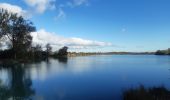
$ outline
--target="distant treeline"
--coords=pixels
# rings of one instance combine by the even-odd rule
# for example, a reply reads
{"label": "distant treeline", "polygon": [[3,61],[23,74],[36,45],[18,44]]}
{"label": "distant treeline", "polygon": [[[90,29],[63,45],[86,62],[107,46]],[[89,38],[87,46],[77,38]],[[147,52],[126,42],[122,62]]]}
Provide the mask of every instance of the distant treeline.
{"label": "distant treeline", "polygon": [[75,52],[70,52],[69,51],[68,56],[72,56],[70,57],[75,56],[82,56],[95,55],[114,55],[112,54],[119,55],[148,55],[155,54],[155,52],[86,52],[88,53],[82,52],[77,52],[79,53]]}
{"label": "distant treeline", "polygon": [[[24,53],[21,53],[17,55],[16,59],[20,59],[27,60],[29,59],[34,60],[47,59],[49,57],[59,58],[60,57],[67,57],[68,52],[67,51],[68,47],[63,47],[57,51],[53,52],[50,50],[48,50],[48,47],[46,50],[42,50],[42,47],[39,45],[35,46],[37,47],[32,47],[32,49]],[[14,55],[13,50],[11,49],[7,49],[5,50],[0,50],[0,59],[13,59]]]}
{"label": "distant treeline", "polygon": [[166,49],[168,50],[157,50],[155,54],[158,55],[170,55],[170,48]]}

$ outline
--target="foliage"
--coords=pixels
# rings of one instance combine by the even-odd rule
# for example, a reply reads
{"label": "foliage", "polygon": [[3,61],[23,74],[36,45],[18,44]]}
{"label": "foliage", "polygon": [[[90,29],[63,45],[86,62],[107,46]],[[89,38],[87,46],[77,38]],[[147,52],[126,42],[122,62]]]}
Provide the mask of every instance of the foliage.
{"label": "foliage", "polygon": [[51,54],[52,49],[51,45],[48,43],[47,45],[46,43],[46,48],[47,56],[49,56],[50,52]]}
{"label": "foliage", "polygon": [[57,51],[59,52],[55,52],[53,56],[56,57],[67,57],[68,53],[67,49],[68,51],[68,47],[65,46],[63,47],[62,48]]}
{"label": "foliage", "polygon": [[168,50],[157,50],[155,54],[158,55],[170,55],[170,48],[166,49]]}
{"label": "foliage", "polygon": [[60,49],[59,48],[58,55],[61,56],[67,56],[68,52],[67,53],[68,47],[65,46],[63,47]]}
{"label": "foliage", "polygon": [[168,90],[164,87],[155,87],[147,89],[143,86],[138,87],[140,88],[134,89],[130,89],[124,92],[123,95],[123,100],[170,100],[170,91]]}
{"label": "foliage", "polygon": [[16,15],[18,14],[11,13],[6,10],[1,9],[0,12],[0,35],[1,39],[3,37],[7,37],[10,43],[11,47],[12,48],[9,48],[13,50],[14,58],[19,58],[25,55],[23,54],[28,51],[28,50],[31,46],[32,41],[32,37],[31,37],[30,33],[35,31],[36,30],[35,27],[34,27],[32,22],[28,20],[26,20],[21,16]]}
{"label": "foliage", "polygon": [[[11,13],[6,10],[2,9],[0,9],[0,45],[2,48],[1,42],[5,42],[4,38],[8,40],[8,45],[7,43],[8,48],[5,50],[1,50],[0,53],[0,59],[38,59],[45,59],[52,55],[52,48],[50,44],[49,43],[45,46],[46,50],[44,52],[43,50],[41,46],[41,45],[32,46],[32,37],[30,33],[36,31],[36,28],[34,27],[32,22],[23,18],[23,17],[18,15],[15,13]],[[68,47],[63,47],[58,51],[56,55],[61,57],[63,56],[67,56],[67,51]]]}

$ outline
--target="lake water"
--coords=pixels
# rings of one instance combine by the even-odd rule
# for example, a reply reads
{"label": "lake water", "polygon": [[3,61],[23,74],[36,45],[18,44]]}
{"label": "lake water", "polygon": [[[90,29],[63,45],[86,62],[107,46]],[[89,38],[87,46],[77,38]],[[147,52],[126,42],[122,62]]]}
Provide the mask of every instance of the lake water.
{"label": "lake water", "polygon": [[140,85],[144,85],[146,87],[163,86],[170,89],[170,56],[141,55],[100,55],[98,56],[94,56],[74,57],[66,59],[49,59],[48,61],[44,61],[31,64],[11,65],[0,65],[0,99],[5,100],[10,98],[14,98],[14,100],[27,100],[31,99],[36,100],[122,100],[122,92],[130,88],[134,88]]}

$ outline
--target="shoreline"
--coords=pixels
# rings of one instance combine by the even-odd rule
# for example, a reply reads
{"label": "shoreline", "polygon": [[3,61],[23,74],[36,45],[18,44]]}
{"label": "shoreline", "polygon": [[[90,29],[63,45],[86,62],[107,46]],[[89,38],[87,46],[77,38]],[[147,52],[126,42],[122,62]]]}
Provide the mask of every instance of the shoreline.
{"label": "shoreline", "polygon": [[81,56],[85,56],[98,55],[155,55],[155,52],[111,52],[99,53],[93,52],[95,53],[86,53],[82,52],[78,53],[74,52],[69,52],[68,55],[68,57],[72,57]]}

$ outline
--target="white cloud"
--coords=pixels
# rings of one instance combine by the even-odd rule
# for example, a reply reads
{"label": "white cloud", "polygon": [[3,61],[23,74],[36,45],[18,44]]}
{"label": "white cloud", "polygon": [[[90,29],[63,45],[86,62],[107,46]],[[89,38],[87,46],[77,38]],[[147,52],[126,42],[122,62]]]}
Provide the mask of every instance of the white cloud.
{"label": "white cloud", "polygon": [[4,9],[12,13],[16,13],[20,16],[26,17],[27,15],[28,17],[28,12],[27,11],[22,9],[21,7],[14,5],[13,5],[6,3],[0,3],[0,8],[3,9]]}
{"label": "white cloud", "polygon": [[55,20],[57,20],[61,19],[66,18],[66,14],[62,8],[59,8],[59,10],[58,14],[55,18]]}
{"label": "white cloud", "polygon": [[84,5],[82,4],[88,5],[88,0],[73,0],[73,4],[76,6],[77,6]]}
{"label": "white cloud", "polygon": [[89,1],[87,0],[73,0],[69,2],[67,2],[67,4],[68,6],[73,7],[84,5],[88,6],[89,5]]}
{"label": "white cloud", "polygon": [[35,8],[37,13],[42,13],[46,11],[48,9],[55,9],[56,8],[55,5],[55,0],[24,0],[27,5],[33,8]]}
{"label": "white cloud", "polygon": [[54,33],[48,32],[43,29],[40,30],[36,32],[31,33],[31,34],[33,37],[33,43],[35,44],[39,44],[43,46],[47,44],[48,43],[50,43],[53,47],[55,49],[59,48],[63,46],[67,46],[72,49],[79,49],[77,48],[81,49],[90,48],[103,47],[108,46],[112,46],[112,44],[110,43],[96,41],[92,40],[88,40],[74,37],[72,38],[67,38],[60,36],[59,36]]}
{"label": "white cloud", "polygon": [[87,0],[69,0],[65,3],[67,4],[59,4],[57,8],[58,8],[58,12],[59,10],[57,17],[56,15],[55,20],[60,20],[58,19],[66,18],[66,14],[63,8],[69,7],[67,8],[73,8],[79,6],[84,5],[88,6],[89,5],[89,1]]}

